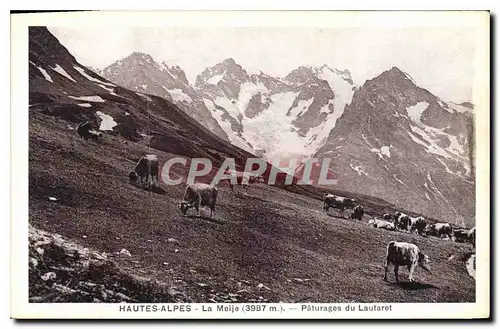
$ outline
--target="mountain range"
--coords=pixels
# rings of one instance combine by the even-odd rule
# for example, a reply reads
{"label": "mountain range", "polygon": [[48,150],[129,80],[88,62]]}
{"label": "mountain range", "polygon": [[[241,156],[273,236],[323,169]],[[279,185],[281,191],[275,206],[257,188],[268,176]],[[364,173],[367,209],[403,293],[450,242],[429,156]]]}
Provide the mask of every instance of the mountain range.
{"label": "mountain range", "polygon": [[[223,139],[250,153],[270,161],[276,159],[284,161],[291,159],[302,160],[310,157],[331,159],[330,171],[334,172],[337,179],[338,189],[376,196],[413,211],[442,218],[461,225],[474,221],[474,202],[465,200],[474,200],[473,121],[473,104],[469,102],[459,104],[443,100],[417,85],[410,75],[395,66],[359,86],[355,84],[349,70],[332,68],[328,65],[300,66],[284,77],[274,77],[264,73],[249,73],[233,59],[229,58],[201,72],[193,84],[189,83],[183,70],[179,67],[156,62],[149,54],[135,52],[100,71],[103,77],[129,89],[166,98],[179,106],[194,119]],[[299,177],[303,172],[303,165],[296,170]]]}
{"label": "mountain range", "polygon": [[[453,193],[466,193],[474,170],[467,166],[466,155],[472,143],[465,137],[471,114],[468,109],[451,104],[448,108],[436,97],[415,85],[405,73],[394,68],[356,88],[331,130],[322,133],[326,140],[310,151],[329,160],[338,185],[334,186],[252,184],[245,188],[219,184],[215,214],[209,219],[205,206],[182,216],[179,206],[185,195],[186,184],[160,184],[151,189],[129,181],[129,174],[143,154],[156,154],[161,165],[172,159],[209,158],[216,169],[227,158],[234,158],[238,166],[255,156],[213,133],[206,125],[191,116],[182,101],[128,89],[83,65],[44,26],[29,27],[29,101],[28,204],[29,220],[28,295],[30,303],[42,302],[237,303],[296,303],[302,301],[319,303],[476,302],[475,281],[467,272],[465,261],[475,248],[468,244],[374,228],[369,221],[385,212],[401,210],[415,217],[421,208],[431,222],[457,219],[454,209],[463,214],[469,227],[474,223],[465,214],[472,205],[470,195],[462,194],[462,209]],[[331,101],[332,95],[320,77],[310,77],[329,70],[322,66],[298,69],[285,80],[256,74],[269,93],[262,91],[260,102],[242,114],[242,137],[247,138],[246,116],[255,119],[273,109],[290,110],[279,105],[279,93],[297,93],[297,105],[310,95],[322,94]],[[383,282],[381,274],[387,243],[400,238],[416,244],[433,260],[432,273],[418,272],[418,281],[426,283],[416,288]],[[356,199],[365,208],[362,220],[350,220],[334,210],[324,211],[321,197],[327,192]],[[203,101],[213,93],[234,97],[247,88],[219,81],[224,90],[203,91],[186,83],[179,68],[163,67],[172,74],[172,81],[184,80],[185,89],[172,84],[167,89],[194,90]],[[298,135],[309,134],[314,120],[322,126],[324,114],[315,112],[313,100],[302,112],[290,109],[291,123]],[[77,125],[86,120],[101,133],[99,138],[84,140],[77,132]],[[185,177],[190,169],[183,165],[171,167],[168,173],[171,178]],[[327,108],[337,113],[335,96]],[[347,73],[330,69],[349,80]],[[419,198],[426,190],[431,200]],[[312,80],[301,89],[303,79]],[[270,97],[269,106],[265,106],[265,96]],[[382,197],[398,201],[387,202]]]}

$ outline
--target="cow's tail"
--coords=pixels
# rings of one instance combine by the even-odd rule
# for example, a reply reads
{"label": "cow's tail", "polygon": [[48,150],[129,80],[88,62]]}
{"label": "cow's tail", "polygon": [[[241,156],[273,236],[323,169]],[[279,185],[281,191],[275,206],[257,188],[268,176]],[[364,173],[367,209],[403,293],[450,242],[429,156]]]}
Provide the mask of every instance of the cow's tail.
{"label": "cow's tail", "polygon": [[188,184],[185,189],[184,196],[183,194],[182,202],[183,202],[187,201],[190,187]]}
{"label": "cow's tail", "polygon": [[212,206],[212,210],[215,211],[215,207],[217,199],[218,191],[218,190],[215,186],[213,189],[213,195]]}
{"label": "cow's tail", "polygon": [[387,246],[387,255],[388,255],[390,250],[395,248],[396,241],[390,241]]}

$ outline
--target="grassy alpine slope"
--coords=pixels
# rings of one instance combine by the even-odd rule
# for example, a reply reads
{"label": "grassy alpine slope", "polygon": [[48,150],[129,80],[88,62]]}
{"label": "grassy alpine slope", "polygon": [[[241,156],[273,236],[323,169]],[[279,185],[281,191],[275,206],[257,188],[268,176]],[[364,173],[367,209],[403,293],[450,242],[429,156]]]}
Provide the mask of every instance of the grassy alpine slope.
{"label": "grassy alpine slope", "polygon": [[[292,302],[304,299],[313,302],[474,302],[475,280],[468,275],[463,257],[472,250],[469,245],[377,229],[367,225],[368,215],[360,222],[329,216],[322,211],[321,201],[279,188],[262,185],[252,185],[247,190],[236,186],[234,194],[228,187],[221,186],[214,220],[196,218],[191,211],[187,218],[180,215],[179,204],[185,186],[162,186],[163,194],[144,190],[129,184],[127,176],[141,152],[149,151],[145,145],[106,134],[101,142],[83,140],[62,120],[35,113],[30,119],[30,224],[44,230],[57,233],[85,247],[109,254],[108,260],[122,271],[153,282],[157,281],[197,302],[230,300]],[[421,285],[396,285],[391,271],[389,284],[383,281],[383,266],[386,244],[392,240],[408,241],[417,244],[432,260],[432,275],[417,268],[416,279]],[[154,150],[162,162],[174,155]],[[129,250],[131,256],[113,254],[123,249]],[[140,301],[157,301],[153,293],[150,298],[142,297]],[[406,281],[408,272],[403,268],[399,273]],[[56,197],[58,201],[50,201],[48,197]]]}
{"label": "grassy alpine slope", "polygon": [[[187,218],[180,215],[179,205],[185,186],[163,186],[153,193],[129,184],[128,175],[141,155],[155,152],[162,163],[174,156],[210,158],[216,167],[230,156],[240,165],[251,155],[212,134],[175,105],[161,98],[136,93],[113,84],[80,65],[45,27],[30,27],[29,176],[30,270],[30,301],[65,301],[108,302],[129,301],[152,302],[190,301],[197,302],[266,302],[472,302],[475,298],[475,280],[468,275],[464,259],[473,249],[468,245],[376,229],[366,224],[371,216],[392,210],[394,206],[373,197],[354,195],[365,208],[366,215],[361,223],[328,215],[323,212],[320,198],[324,190],[301,186],[274,187],[261,184],[251,185],[247,190],[237,186],[234,192],[221,185],[214,218],[210,220],[196,217],[192,211]],[[386,246],[391,239],[416,243],[432,260],[432,275],[418,269],[414,276],[420,284],[396,285],[382,280]],[[104,133],[101,141],[86,141],[78,137],[74,128],[80,121],[88,120],[98,127],[97,111],[101,111],[118,122],[113,133]],[[175,176],[185,176],[186,169],[176,168]],[[405,281],[406,270],[401,268],[400,274]]]}

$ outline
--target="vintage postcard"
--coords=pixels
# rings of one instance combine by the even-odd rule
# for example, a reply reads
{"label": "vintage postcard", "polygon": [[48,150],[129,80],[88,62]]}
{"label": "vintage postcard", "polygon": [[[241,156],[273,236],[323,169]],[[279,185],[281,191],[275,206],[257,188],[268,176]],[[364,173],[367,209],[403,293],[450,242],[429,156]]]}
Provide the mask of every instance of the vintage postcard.
{"label": "vintage postcard", "polygon": [[11,314],[12,318],[271,319],[482,319],[490,317],[490,141],[490,14],[486,11],[281,11],[138,11],[11,14],[12,162],[12,197]]}

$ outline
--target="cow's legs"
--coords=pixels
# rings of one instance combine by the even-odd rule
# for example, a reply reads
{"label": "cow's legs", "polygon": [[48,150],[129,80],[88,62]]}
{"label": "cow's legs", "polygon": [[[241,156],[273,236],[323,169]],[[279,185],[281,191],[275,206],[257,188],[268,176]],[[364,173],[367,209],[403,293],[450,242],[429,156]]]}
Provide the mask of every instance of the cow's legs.
{"label": "cow's legs", "polygon": [[150,172],[151,171],[147,170],[146,175],[146,184],[148,188],[151,186],[150,180],[150,176],[152,180],[152,178],[150,174]]}
{"label": "cow's legs", "polygon": [[201,200],[201,196],[198,192],[197,198],[195,202],[195,208],[197,212],[197,216],[200,217],[200,208]]}
{"label": "cow's legs", "polygon": [[212,218],[212,214],[215,213],[215,204],[213,204],[210,208],[210,218]]}
{"label": "cow's legs", "polygon": [[197,214],[198,218],[200,215],[200,205],[199,201],[196,201],[195,203],[195,207]]}
{"label": "cow's legs", "polygon": [[399,266],[398,264],[394,264],[394,274],[396,279],[396,283],[400,283],[399,282],[398,274]]}
{"label": "cow's legs", "polygon": [[387,259],[386,260],[385,265],[384,269],[385,269],[384,277],[384,281],[388,281],[387,280],[388,267],[389,263]]}
{"label": "cow's legs", "polygon": [[413,282],[413,273],[415,269],[416,265],[415,262],[413,265],[412,263],[409,267],[408,265],[409,269],[409,282]]}

